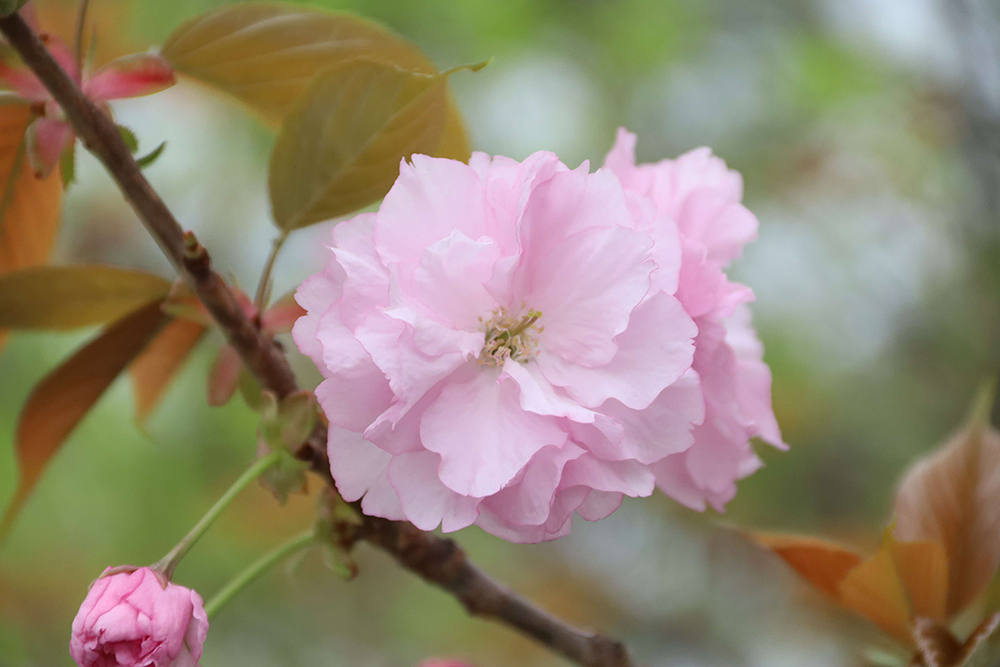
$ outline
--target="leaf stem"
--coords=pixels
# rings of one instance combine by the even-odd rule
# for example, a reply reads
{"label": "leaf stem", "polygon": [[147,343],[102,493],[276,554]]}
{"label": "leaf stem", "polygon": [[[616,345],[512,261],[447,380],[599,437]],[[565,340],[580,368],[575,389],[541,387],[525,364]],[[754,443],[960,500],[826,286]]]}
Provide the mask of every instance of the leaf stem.
{"label": "leaf stem", "polygon": [[274,240],[257,287],[254,303],[259,313],[263,313],[266,306],[266,302],[271,275],[278,255],[289,235],[289,231],[282,231]]}
{"label": "leaf stem", "polygon": [[151,567],[170,579],[177,565],[181,560],[239,493],[243,489],[278,461],[283,453],[277,450],[257,460],[243,473],[181,541],[165,556]]}
{"label": "leaf stem", "polygon": [[264,555],[237,575],[205,605],[205,611],[209,619],[215,614],[243,589],[252,583],[268,570],[281,561],[313,543],[316,539],[315,531],[311,529],[298,535]]}
{"label": "leaf stem", "polygon": [[87,14],[89,7],[89,0],[81,0],[76,18],[74,47],[75,53],[75,60],[80,77],[82,76],[83,64],[84,40],[84,34]]}

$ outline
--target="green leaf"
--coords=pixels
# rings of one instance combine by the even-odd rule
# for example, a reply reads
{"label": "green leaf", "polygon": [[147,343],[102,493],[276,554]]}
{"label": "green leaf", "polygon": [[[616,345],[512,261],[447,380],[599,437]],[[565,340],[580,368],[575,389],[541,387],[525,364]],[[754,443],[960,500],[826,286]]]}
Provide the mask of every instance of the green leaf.
{"label": "green leaf", "polygon": [[279,401],[271,390],[262,392],[260,409],[261,419],[258,435],[258,453],[264,455],[271,451],[284,452],[277,464],[261,475],[261,484],[267,489],[283,504],[290,493],[304,493],[306,489],[306,473],[309,464],[294,457],[293,453],[311,434],[317,418],[317,407],[313,394],[302,389]]}
{"label": "green leaf", "polygon": [[20,9],[28,0],[0,0],[0,16],[6,16],[12,14]]}
{"label": "green leaf", "polygon": [[58,267],[34,267],[0,275],[0,328],[64,330],[110,322],[153,300],[165,297],[171,288],[167,280],[145,272],[108,266],[85,265]]}
{"label": "green leaf", "polygon": [[289,231],[355,211],[378,200],[389,190],[398,175],[400,160],[414,153],[429,153],[438,145],[446,122],[447,96],[444,84],[450,72],[428,75],[369,60],[353,60],[330,69],[317,77],[295,110],[289,115],[276,142],[270,163],[269,184],[273,215],[277,226]]}
{"label": "green leaf", "polygon": [[272,391],[264,391],[261,395],[261,434],[264,440],[272,450],[283,449],[294,451],[310,436],[316,421],[317,407],[312,393],[305,390],[300,390],[278,401]]}
{"label": "green leaf", "polygon": [[122,125],[117,125],[121,137],[131,153],[134,154],[138,151],[138,139],[132,130],[127,127]]}
{"label": "green leaf", "polygon": [[145,347],[170,318],[161,311],[159,300],[147,304],[112,325],[48,375],[35,387],[21,413],[15,439],[15,444],[20,477],[17,489],[0,525],[0,541],[5,536],[18,512],[37,482],[46,466],[82,418],[86,415],[112,382]]}
{"label": "green leaf", "polygon": [[[177,72],[189,76],[235,97],[273,126],[280,124],[303,94],[315,76],[324,70],[352,59],[363,58],[427,74],[436,74],[437,68],[414,44],[380,25],[347,13],[332,12],[280,3],[244,2],[200,15],[182,24],[164,43],[161,52]],[[470,156],[460,113],[450,97],[447,102],[449,119],[441,138],[441,149],[427,151],[439,156],[465,160]]]}
{"label": "green leaf", "polygon": [[241,395],[245,402],[252,410],[260,411],[262,402],[262,391],[259,384],[248,369],[244,366],[241,371],[238,386]]}
{"label": "green leaf", "polygon": [[76,180],[76,143],[74,140],[70,145],[62,154],[60,160],[60,171],[62,178],[63,189],[68,189]]}
{"label": "green leaf", "polygon": [[152,151],[146,155],[138,158],[136,161],[140,168],[145,168],[152,165],[160,156],[163,152],[168,142],[164,141]]}

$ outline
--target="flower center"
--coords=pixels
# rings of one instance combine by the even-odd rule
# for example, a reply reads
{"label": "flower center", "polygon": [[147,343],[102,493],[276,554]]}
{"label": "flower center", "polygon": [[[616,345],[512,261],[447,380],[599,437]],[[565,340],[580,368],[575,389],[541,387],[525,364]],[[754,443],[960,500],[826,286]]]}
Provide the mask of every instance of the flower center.
{"label": "flower center", "polygon": [[544,326],[536,326],[537,321],[542,317],[542,312],[532,309],[520,318],[508,314],[506,308],[502,307],[492,311],[492,317],[486,321],[479,317],[485,336],[484,346],[478,358],[478,363],[493,366],[502,366],[507,359],[526,363],[538,354],[538,344],[537,335],[544,331]]}

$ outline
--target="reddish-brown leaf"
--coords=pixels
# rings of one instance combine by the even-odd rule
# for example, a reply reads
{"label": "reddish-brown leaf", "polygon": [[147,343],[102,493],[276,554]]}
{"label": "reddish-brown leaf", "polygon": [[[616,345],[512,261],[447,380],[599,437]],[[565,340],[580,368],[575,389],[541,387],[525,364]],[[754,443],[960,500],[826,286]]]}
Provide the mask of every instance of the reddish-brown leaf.
{"label": "reddish-brown leaf", "polygon": [[[19,156],[21,142],[29,120],[29,108],[19,105],[0,105],[0,201],[3,201],[8,182],[12,188],[6,198],[6,206],[0,205],[3,214],[0,218],[0,273],[47,263],[52,253],[59,221],[63,185],[57,169],[45,179],[36,178],[24,155]],[[0,350],[7,336],[0,330]],[[12,181],[11,174],[19,161],[20,168]]]}
{"label": "reddish-brown leaf", "polygon": [[21,161],[21,165],[0,226],[0,273],[46,263],[51,255],[56,235],[61,203],[62,188],[61,177],[55,172],[43,180],[35,177],[26,159],[17,160],[19,149],[30,115],[27,107],[19,105],[0,105],[0,192],[2,192],[17,161]]}
{"label": "reddish-brown leaf", "polygon": [[242,360],[235,348],[229,345],[224,345],[220,350],[209,374],[207,395],[209,405],[216,407],[226,404],[231,398],[238,387],[243,366]]}
{"label": "reddish-brown leaf", "polygon": [[305,314],[305,310],[294,300],[294,293],[289,293],[277,301],[263,314],[261,319],[262,327],[271,334],[284,333],[290,332],[295,322]]}
{"label": "reddish-brown leaf", "polygon": [[903,583],[910,606],[912,616],[923,617],[941,623],[946,622],[946,606],[948,587],[948,574],[947,559],[944,548],[940,543],[924,541],[918,542],[903,542],[893,539],[890,546],[899,577]]}
{"label": "reddish-brown leaf", "polygon": [[944,448],[916,464],[904,478],[896,498],[895,509],[898,538],[910,541],[936,541],[943,545],[947,554],[949,582],[946,611],[948,618],[963,610],[991,581],[1000,563],[1000,434],[988,424],[989,409],[992,405],[992,392],[987,392],[964,429],[950,439]]}
{"label": "reddish-brown leaf", "polygon": [[89,411],[112,382],[143,349],[170,318],[160,310],[160,302],[156,301],[139,309],[113,324],[49,374],[35,387],[21,413],[15,443],[20,478],[15,494],[0,523],[0,540],[7,533],[18,511],[32,490],[46,466],[78,423]]}
{"label": "reddish-brown leaf", "polygon": [[759,534],[753,536],[757,542],[771,549],[816,588],[839,601],[840,597],[838,587],[851,570],[861,564],[862,559],[858,554],[839,546],[816,538],[785,535]]}
{"label": "reddish-brown leaf", "polygon": [[135,400],[135,416],[138,423],[145,422],[182,365],[206,332],[206,327],[199,323],[177,318],[165,326],[130,365],[129,372],[133,385]]}
{"label": "reddish-brown leaf", "polygon": [[913,663],[929,667],[954,667],[960,659],[962,651],[962,644],[949,630],[938,622],[927,618],[917,618],[914,623],[913,636],[918,649],[918,655]]}
{"label": "reddish-brown leaf", "polygon": [[837,587],[842,604],[870,620],[886,632],[907,644],[912,645],[911,610],[904,583],[898,571],[893,546],[892,530],[886,532],[882,545],[876,554],[851,571]]}

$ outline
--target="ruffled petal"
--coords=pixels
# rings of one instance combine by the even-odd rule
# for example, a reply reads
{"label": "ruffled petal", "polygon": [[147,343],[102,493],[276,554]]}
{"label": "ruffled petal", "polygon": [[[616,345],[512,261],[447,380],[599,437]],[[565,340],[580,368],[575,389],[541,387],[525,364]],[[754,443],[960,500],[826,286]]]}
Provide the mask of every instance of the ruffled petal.
{"label": "ruffled petal", "polygon": [[565,388],[568,394],[584,406],[595,408],[612,398],[634,409],[644,409],[667,387],[679,379],[691,366],[694,355],[693,340],[698,328],[677,299],[661,292],[655,294],[641,303],[631,314],[627,329],[613,339],[618,351],[606,365],[591,368],[567,362],[562,356],[542,354],[536,360],[545,377],[554,384]]}
{"label": "ruffled petal", "polygon": [[330,426],[327,447],[332,473],[341,496],[350,503],[362,498],[362,511],[367,514],[394,520],[406,520],[399,499],[388,478],[388,469],[392,456],[366,440],[359,434]]}
{"label": "ruffled petal", "polygon": [[516,382],[494,370],[471,363],[462,375],[445,385],[438,399],[425,412],[420,428],[421,440],[426,448],[441,455],[442,461],[439,471],[441,482],[459,494],[481,498],[495,493],[508,484],[538,451],[548,445],[562,446],[567,436],[554,419],[527,412],[519,405],[519,389]]}
{"label": "ruffled petal", "polygon": [[399,455],[393,459],[389,466],[389,479],[399,498],[405,515],[409,521],[422,530],[434,530],[440,525],[445,533],[471,526],[478,517],[478,506],[481,499],[458,494],[442,484],[438,474],[441,457],[428,451]]}
{"label": "ruffled petal", "polygon": [[488,229],[483,184],[474,169],[461,162],[418,155],[413,155],[411,163],[401,161],[399,177],[384,199],[377,215],[374,238],[378,253],[384,264],[398,264],[407,272],[416,267],[425,248],[459,230],[472,239],[477,239],[487,234]]}

